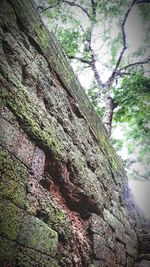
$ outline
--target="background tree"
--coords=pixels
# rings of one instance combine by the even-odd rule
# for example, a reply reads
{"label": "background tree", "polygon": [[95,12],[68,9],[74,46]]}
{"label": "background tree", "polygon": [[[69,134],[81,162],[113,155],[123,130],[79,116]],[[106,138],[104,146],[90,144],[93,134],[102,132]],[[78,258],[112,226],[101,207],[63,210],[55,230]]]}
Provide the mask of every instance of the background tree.
{"label": "background tree", "polygon": [[[104,0],[100,1],[92,0],[47,0],[40,1],[36,0],[38,10],[50,30],[54,31],[60,41],[65,53],[71,61],[73,67],[79,77],[97,112],[101,116],[107,132],[110,137],[111,134],[112,120],[122,123],[127,123],[130,130],[126,131],[123,143],[131,138],[140,147],[141,154],[146,155],[146,149],[148,140],[149,128],[147,124],[149,117],[149,101],[149,79],[144,76],[149,72],[148,65],[150,61],[149,50],[150,33],[149,35],[150,24],[149,19],[150,15],[149,8],[150,0],[133,0],[111,1]],[[141,42],[136,47],[132,44],[131,39],[130,28],[133,28],[134,20],[138,16],[139,22],[134,28],[134,40],[142,32]],[[87,80],[91,80],[89,84],[85,82]],[[138,29],[143,26],[143,31]],[[83,75],[84,77],[84,83],[82,80]],[[113,141],[117,146],[117,142]]]}
{"label": "background tree", "polygon": [[144,76],[143,72],[133,72],[129,77],[127,76],[123,79],[121,84],[119,88],[115,89],[114,97],[114,101],[117,101],[120,105],[117,109],[114,115],[114,122],[115,122],[126,129],[122,131],[123,135],[120,140],[112,138],[112,142],[115,148],[119,151],[123,148],[127,147],[128,157],[124,162],[126,167],[131,169],[132,171],[128,172],[130,178],[146,180],[150,179],[150,167],[149,169],[150,155],[149,151],[150,145],[150,78]]}

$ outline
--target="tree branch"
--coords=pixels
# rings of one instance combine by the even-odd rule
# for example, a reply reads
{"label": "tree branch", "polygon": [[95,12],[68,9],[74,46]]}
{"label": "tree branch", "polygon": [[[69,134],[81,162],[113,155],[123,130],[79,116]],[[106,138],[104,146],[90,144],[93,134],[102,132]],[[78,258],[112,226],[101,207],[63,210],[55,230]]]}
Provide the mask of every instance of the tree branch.
{"label": "tree branch", "polygon": [[116,73],[122,59],[126,49],[127,49],[126,36],[125,29],[125,25],[129,16],[130,12],[131,12],[132,8],[136,2],[136,0],[133,0],[125,15],[121,25],[122,41],[122,49],[116,63],[115,67],[112,72],[112,73],[107,82],[107,85],[110,86],[114,80],[114,79],[116,75]]}
{"label": "tree branch", "polygon": [[135,2],[137,3],[136,4],[149,3],[150,5],[150,0],[142,0],[144,1],[140,0]]}
{"label": "tree branch", "polygon": [[46,11],[59,5],[59,2],[55,4],[47,7],[45,9],[43,6],[39,5],[37,7],[37,12],[39,10],[40,15],[41,13]]}
{"label": "tree branch", "polygon": [[47,8],[43,8],[43,7],[39,5],[37,8],[37,9],[41,9],[41,12],[39,13],[41,13],[47,10],[55,7],[62,3],[65,3],[71,6],[76,7],[77,7],[84,12],[85,15],[89,18],[90,18],[90,15],[86,9],[80,5],[74,2],[73,2],[66,0],[61,0],[61,3],[59,0],[56,4],[46,7]]}
{"label": "tree branch", "polygon": [[88,38],[87,36],[88,47],[91,57],[91,68],[94,74],[95,79],[97,83],[100,88],[104,88],[104,85],[101,80],[100,77],[99,73],[96,67],[96,60],[94,52],[92,48],[91,42],[92,40],[91,41],[92,35],[92,31],[93,27],[92,27],[90,32],[89,33]]}
{"label": "tree branch", "polygon": [[92,12],[93,19],[97,18],[96,17],[96,13],[97,3],[93,0],[91,0]]}
{"label": "tree branch", "polygon": [[66,0],[62,0],[62,3],[65,3],[71,6],[77,7],[84,12],[84,15],[85,13],[87,17],[90,18],[90,15],[86,9],[80,5],[74,2],[73,2]]}
{"label": "tree branch", "polygon": [[150,62],[150,57],[148,57],[143,60],[132,63],[127,65],[119,70],[121,73],[122,69],[123,71],[129,68],[134,66],[139,65],[148,64],[146,63]]}
{"label": "tree branch", "polygon": [[[79,60],[83,63],[84,63],[88,64],[91,68],[94,74],[94,76],[96,80],[99,87],[103,87],[104,85],[101,80],[98,72],[96,66],[96,61],[94,52],[92,48],[92,32],[94,27],[95,21],[95,19],[94,21],[89,13],[88,12],[88,17],[90,22],[90,26],[87,32],[86,42],[85,44],[85,48],[90,54],[90,56],[91,60],[87,60],[83,58],[77,57],[72,57],[73,60],[73,58]],[[96,18],[96,2],[95,4],[94,0],[91,0],[92,12],[93,19],[95,15]],[[64,2],[68,1],[66,0],[62,1]],[[74,6],[76,5],[74,2]]]}
{"label": "tree branch", "polygon": [[100,76],[98,72],[96,67],[95,60],[94,56],[93,55],[92,61],[91,68],[94,74],[95,79],[97,83],[100,88],[104,88],[104,83],[101,81]]}
{"label": "tree branch", "polygon": [[91,66],[92,62],[92,61],[84,59],[84,58],[73,56],[68,56],[69,59],[75,59],[83,63],[87,64]]}

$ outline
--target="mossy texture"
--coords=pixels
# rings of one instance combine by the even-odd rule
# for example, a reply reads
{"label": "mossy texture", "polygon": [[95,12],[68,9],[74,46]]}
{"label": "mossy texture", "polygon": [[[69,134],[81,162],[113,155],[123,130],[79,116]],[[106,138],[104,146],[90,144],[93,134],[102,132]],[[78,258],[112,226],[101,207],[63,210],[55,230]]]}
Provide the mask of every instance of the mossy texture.
{"label": "mossy texture", "polygon": [[56,231],[63,236],[64,239],[68,240],[70,239],[72,234],[71,229],[71,225],[67,217],[61,209],[57,207],[55,203],[49,198],[44,197],[46,198],[40,198],[39,201],[40,205],[38,208],[37,213],[38,215],[41,219],[46,221],[46,224],[50,227],[51,227]]}
{"label": "mossy texture", "polygon": [[14,157],[15,156],[10,155],[8,151],[2,148],[1,147],[0,160],[0,170],[2,174],[1,173],[0,186],[0,196],[4,198],[6,198],[10,200],[17,205],[24,207],[26,202],[26,181],[28,174],[27,170],[21,162]]}
{"label": "mossy texture", "polygon": [[39,266],[48,267],[59,267],[57,260],[45,254],[43,254],[39,252],[29,248],[19,246],[18,249],[17,262],[18,266],[25,267],[35,267]]}
{"label": "mossy texture", "polygon": [[7,261],[13,263],[14,265],[17,257],[17,244],[13,241],[7,239],[3,237],[0,237],[0,266],[3,266],[4,262],[6,265]]}
{"label": "mossy texture", "polygon": [[51,256],[55,256],[57,249],[58,238],[57,233],[45,224],[44,222],[37,218],[33,216],[26,216],[21,227],[20,232],[18,239],[18,243],[29,248],[31,248],[36,250],[42,253],[44,253]]}
{"label": "mossy texture", "polygon": [[16,240],[20,231],[21,224],[23,219],[23,211],[20,209],[15,205],[9,201],[4,199],[0,199],[0,235],[7,238],[11,240]]}
{"label": "mossy texture", "polygon": [[[31,137],[44,147],[46,149],[51,149],[53,153],[54,153],[56,157],[62,157],[64,153],[63,152],[64,148],[62,143],[58,140],[56,131],[54,127],[50,121],[49,122],[44,111],[39,112],[39,107],[40,106],[36,105],[35,101],[25,88],[25,87],[20,84],[16,83],[12,76],[8,76],[8,81],[13,83],[14,87],[13,86],[8,89],[10,89],[7,93],[6,91],[2,92],[2,97],[6,103],[16,116],[17,117],[19,121],[23,122],[23,126],[30,137]],[[41,124],[45,125],[44,129],[41,129]]]}

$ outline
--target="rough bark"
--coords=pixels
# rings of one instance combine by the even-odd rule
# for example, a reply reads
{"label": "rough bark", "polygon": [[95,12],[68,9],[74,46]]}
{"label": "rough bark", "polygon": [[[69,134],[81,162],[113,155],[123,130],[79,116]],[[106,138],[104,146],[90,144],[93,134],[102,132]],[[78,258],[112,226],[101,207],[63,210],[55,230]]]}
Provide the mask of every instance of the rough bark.
{"label": "rough bark", "polygon": [[106,131],[109,137],[111,136],[112,122],[114,112],[114,108],[115,109],[117,105],[115,105],[113,99],[110,97],[108,97],[105,102],[105,112],[102,120],[104,124]]}

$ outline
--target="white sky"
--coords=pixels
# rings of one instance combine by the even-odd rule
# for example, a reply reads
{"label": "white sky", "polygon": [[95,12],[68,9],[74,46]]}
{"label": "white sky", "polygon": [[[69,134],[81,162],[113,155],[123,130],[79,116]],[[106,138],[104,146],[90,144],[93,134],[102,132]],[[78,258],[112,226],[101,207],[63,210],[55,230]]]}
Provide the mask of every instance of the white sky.
{"label": "white sky", "polygon": [[138,181],[133,180],[129,181],[129,186],[131,189],[135,197],[135,199],[140,208],[144,213],[146,218],[150,219],[150,181]]}
{"label": "white sky", "polygon": [[[150,219],[150,181],[143,181],[129,180],[129,186],[133,194],[138,205],[142,211],[143,211],[146,218]],[[119,140],[120,139],[122,139],[123,135],[122,128],[119,126],[113,130],[113,137],[114,137]],[[126,146],[124,146],[118,154],[122,157],[121,158],[125,160],[126,159],[129,157],[128,151]],[[131,166],[128,171],[129,171],[133,168],[140,171],[138,172],[141,172],[144,166],[139,164],[133,164]],[[135,151],[135,159],[137,155],[137,151]],[[134,154],[133,157],[134,159]]]}

